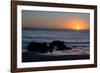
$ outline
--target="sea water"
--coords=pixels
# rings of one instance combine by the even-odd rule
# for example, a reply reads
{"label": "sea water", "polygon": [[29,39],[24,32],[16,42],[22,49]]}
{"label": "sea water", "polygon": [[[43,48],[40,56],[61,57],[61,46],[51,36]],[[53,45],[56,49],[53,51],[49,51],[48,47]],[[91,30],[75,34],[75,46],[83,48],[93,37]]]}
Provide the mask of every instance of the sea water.
{"label": "sea water", "polygon": [[88,33],[91,33],[87,30],[69,30],[55,29],[40,29],[26,28],[22,28],[22,50],[24,53],[26,49],[27,51],[27,46],[29,43],[30,42],[49,42],[47,43],[58,40],[59,41],[63,41],[65,45],[73,48],[77,48],[84,49],[84,52],[87,52],[89,55],[90,44],[89,46],[90,42],[90,34]]}

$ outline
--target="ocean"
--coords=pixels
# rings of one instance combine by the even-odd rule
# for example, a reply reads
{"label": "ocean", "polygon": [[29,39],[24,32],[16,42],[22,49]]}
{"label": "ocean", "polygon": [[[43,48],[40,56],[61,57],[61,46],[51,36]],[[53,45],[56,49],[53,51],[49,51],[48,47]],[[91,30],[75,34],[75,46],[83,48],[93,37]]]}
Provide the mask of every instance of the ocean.
{"label": "ocean", "polygon": [[[48,43],[56,40],[60,41],[64,41],[65,45],[66,45],[73,48],[73,49],[76,48],[84,50],[80,53],[88,54],[89,56],[90,44],[90,33],[89,35],[90,32],[86,30],[69,30],[55,29],[40,29],[26,28],[22,28],[22,52],[26,52],[27,51],[27,47],[30,41],[31,42],[48,42]],[[58,52],[58,54],[61,54],[62,56],[61,52]],[[73,51],[70,51],[71,54]],[[57,53],[57,52],[54,54],[57,55]]]}

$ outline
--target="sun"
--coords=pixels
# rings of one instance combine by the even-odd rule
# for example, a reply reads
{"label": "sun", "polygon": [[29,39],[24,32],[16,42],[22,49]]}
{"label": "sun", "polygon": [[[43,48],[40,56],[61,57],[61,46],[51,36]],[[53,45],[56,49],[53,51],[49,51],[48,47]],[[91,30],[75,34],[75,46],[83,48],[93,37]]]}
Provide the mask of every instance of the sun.
{"label": "sun", "polygon": [[80,30],[80,28],[78,27],[76,27],[76,30]]}
{"label": "sun", "polygon": [[86,21],[78,19],[71,19],[69,20],[65,23],[65,25],[66,29],[73,30],[89,30],[89,25]]}
{"label": "sun", "polygon": [[76,24],[72,26],[74,27],[71,29],[76,30],[81,30],[82,28],[80,24]]}
{"label": "sun", "polygon": [[81,30],[83,29],[83,26],[79,24],[76,24],[73,28],[73,30],[78,30],[76,31]]}

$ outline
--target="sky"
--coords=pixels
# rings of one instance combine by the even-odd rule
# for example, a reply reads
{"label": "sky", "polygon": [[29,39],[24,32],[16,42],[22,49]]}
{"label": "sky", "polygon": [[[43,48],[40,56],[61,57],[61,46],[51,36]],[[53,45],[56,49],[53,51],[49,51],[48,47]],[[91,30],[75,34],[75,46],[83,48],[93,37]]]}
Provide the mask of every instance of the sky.
{"label": "sky", "polygon": [[26,10],[22,10],[22,27],[25,28],[39,28],[54,29],[63,29],[78,30],[89,30],[90,22],[90,14],[88,13],[83,13],[69,12],[54,12],[48,11],[50,12],[46,11],[40,11]]}

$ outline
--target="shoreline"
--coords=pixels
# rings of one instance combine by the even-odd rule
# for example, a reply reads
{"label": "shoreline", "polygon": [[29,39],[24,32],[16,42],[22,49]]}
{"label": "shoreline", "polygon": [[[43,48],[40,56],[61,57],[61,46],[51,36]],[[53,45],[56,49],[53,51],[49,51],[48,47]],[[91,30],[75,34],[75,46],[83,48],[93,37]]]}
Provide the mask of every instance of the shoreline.
{"label": "shoreline", "polygon": [[50,61],[55,61],[68,60],[79,60],[90,59],[90,55],[48,55],[38,54],[38,55],[31,52],[26,52],[22,53],[22,62],[37,62]]}

